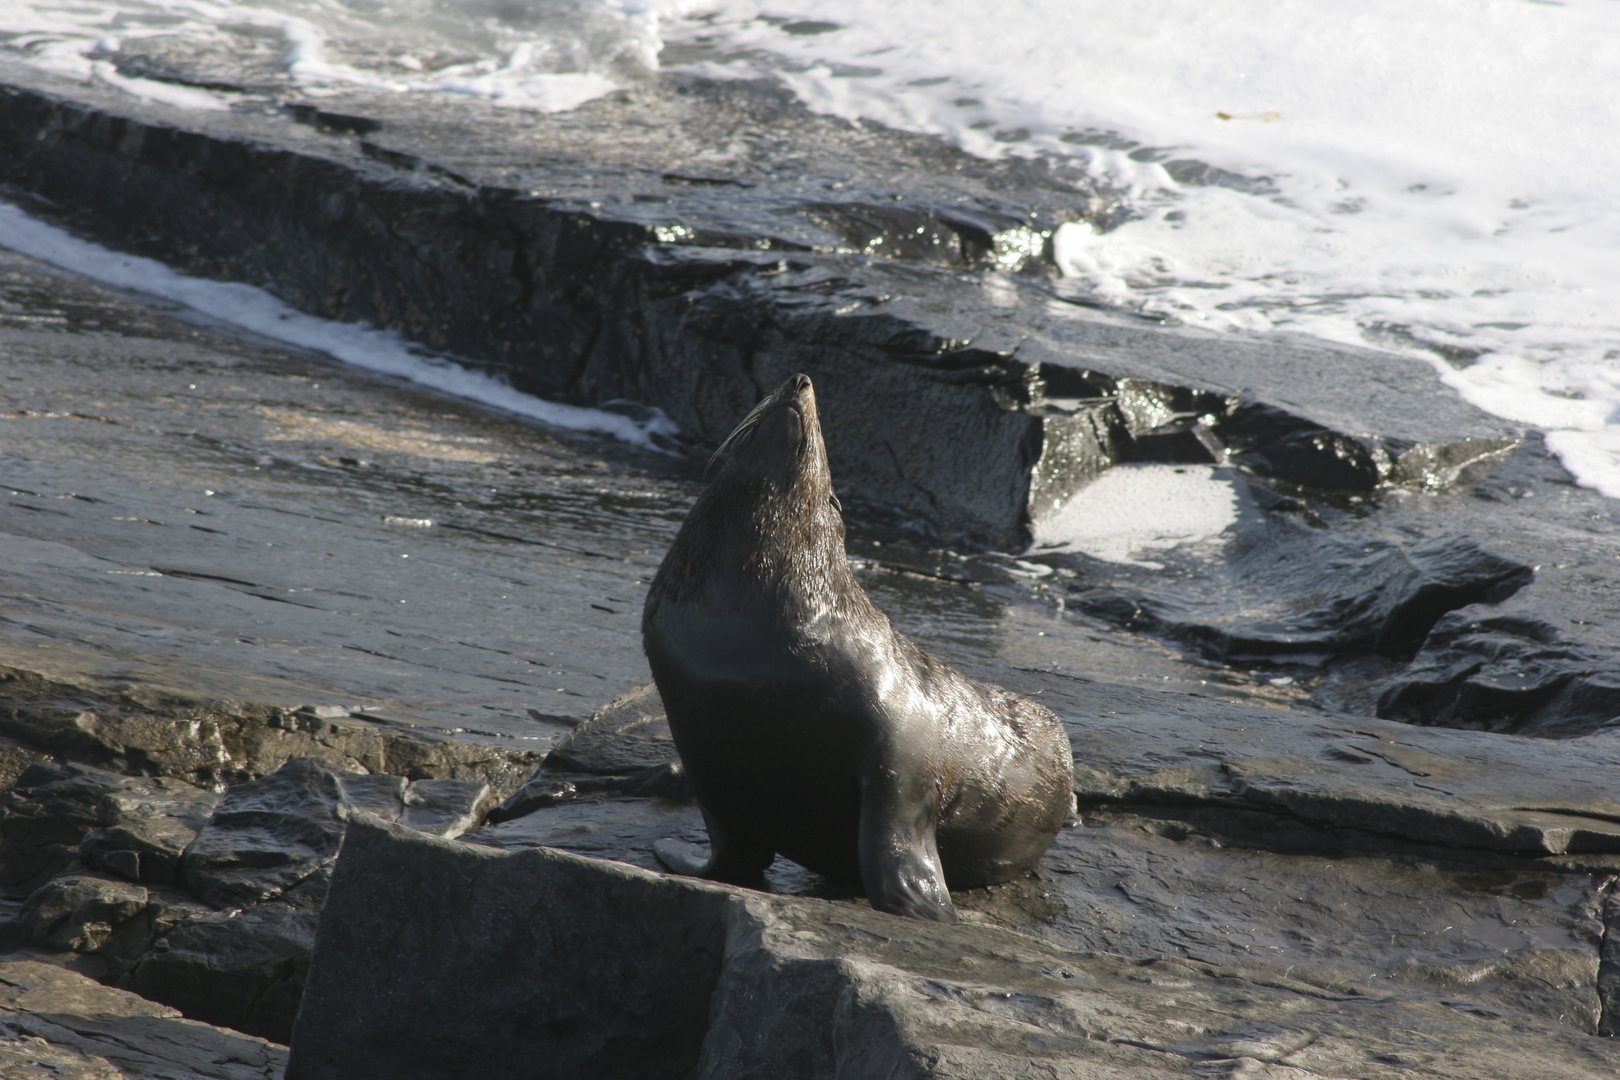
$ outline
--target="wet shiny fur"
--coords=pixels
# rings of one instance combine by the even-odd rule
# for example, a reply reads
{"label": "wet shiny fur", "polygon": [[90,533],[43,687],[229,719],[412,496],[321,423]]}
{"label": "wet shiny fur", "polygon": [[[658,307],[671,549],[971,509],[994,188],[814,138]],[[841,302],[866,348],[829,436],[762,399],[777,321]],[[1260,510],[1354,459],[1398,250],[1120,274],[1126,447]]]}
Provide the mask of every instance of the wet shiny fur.
{"label": "wet shiny fur", "polygon": [[843,520],[834,498],[811,380],[796,374],[756,408],[721,447],[728,455],[694,506],[652,582],[642,618],[645,650],[710,833],[710,852],[664,840],[654,850],[671,870],[755,886],[777,853],[827,876],[861,882],[874,908],[953,923],[957,915],[947,890],[1001,882],[1032,868],[1073,809],[1072,757],[1063,726],[1046,708],[1004,690],[971,680],[928,655],[897,633],[856,582],[846,562]]}

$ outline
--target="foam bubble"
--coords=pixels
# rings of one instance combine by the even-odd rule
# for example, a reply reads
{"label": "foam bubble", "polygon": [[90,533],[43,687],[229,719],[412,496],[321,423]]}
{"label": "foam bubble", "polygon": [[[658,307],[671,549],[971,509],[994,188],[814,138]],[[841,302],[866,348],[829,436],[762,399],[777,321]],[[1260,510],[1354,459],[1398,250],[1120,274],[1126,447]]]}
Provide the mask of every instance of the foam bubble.
{"label": "foam bubble", "polygon": [[1125,464],[1112,467],[1073,496],[1035,530],[1034,550],[1078,552],[1110,562],[1158,568],[1160,564],[1141,557],[1148,553],[1215,539],[1237,522],[1241,499],[1236,483],[1224,471],[1212,466],[1145,464]]}

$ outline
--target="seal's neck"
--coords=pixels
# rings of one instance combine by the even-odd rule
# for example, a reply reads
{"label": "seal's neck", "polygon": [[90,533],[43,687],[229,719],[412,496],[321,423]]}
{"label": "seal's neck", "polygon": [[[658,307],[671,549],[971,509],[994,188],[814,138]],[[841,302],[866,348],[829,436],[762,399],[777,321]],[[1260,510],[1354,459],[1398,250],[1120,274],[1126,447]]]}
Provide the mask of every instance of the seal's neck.
{"label": "seal's neck", "polygon": [[653,592],[666,592],[729,607],[757,604],[791,621],[813,617],[842,595],[862,595],[846,563],[844,523],[835,503],[823,455],[820,468],[754,472],[747,475],[722,475],[700,496],[660,570]]}

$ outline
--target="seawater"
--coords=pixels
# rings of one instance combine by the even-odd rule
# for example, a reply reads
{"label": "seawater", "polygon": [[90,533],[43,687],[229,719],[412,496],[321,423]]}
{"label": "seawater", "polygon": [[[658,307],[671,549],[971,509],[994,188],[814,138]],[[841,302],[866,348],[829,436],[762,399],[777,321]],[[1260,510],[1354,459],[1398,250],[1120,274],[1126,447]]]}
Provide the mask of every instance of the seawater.
{"label": "seawater", "polygon": [[242,95],[131,74],[123,53],[221,54],[262,73],[265,90],[317,96],[350,88],[473,96],[516,109],[562,110],[671,67],[713,77],[779,79],[815,111],[938,135],[982,157],[1051,155],[1079,165],[1124,200],[1131,213],[1103,232],[1077,218],[1057,231],[1054,248],[1068,290],[1213,330],[1299,334],[1420,356],[1471,403],[1542,431],[1578,481],[1620,498],[1620,55],[1620,4],[1613,0],[1366,0],[1347,6],[1292,0],[1137,0],[1011,0],[991,7],[969,0],[781,0],[280,0],[252,5],[186,0],[0,0],[0,51],[50,69],[189,108],[230,108]]}

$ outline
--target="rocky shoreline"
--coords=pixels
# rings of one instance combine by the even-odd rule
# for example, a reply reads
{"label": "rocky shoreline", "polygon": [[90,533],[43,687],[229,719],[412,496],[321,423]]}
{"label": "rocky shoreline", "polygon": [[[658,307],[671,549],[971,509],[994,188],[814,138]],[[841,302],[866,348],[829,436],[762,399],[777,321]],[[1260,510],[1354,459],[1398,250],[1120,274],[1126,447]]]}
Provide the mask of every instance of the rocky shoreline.
{"label": "rocky shoreline", "polygon": [[[748,1075],[1046,1075],[1105,1067],[1171,1077],[1267,1068],[1279,1075],[1607,1076],[1620,1064],[1619,804],[1616,511],[1570,481],[1539,441],[1458,403],[1421,364],[1312,343],[1217,336],[1079,305],[1042,269],[1041,234],[1068,213],[1104,221],[1129,207],[1032,163],[988,166],[926,141],[812,118],[762,87],[664,83],[541,121],[482,111],[478,140],[457,139],[468,113],[361,98],[200,118],[7,68],[0,91],[0,168],[12,194],[107,244],[266,286],[306,310],[383,324],[578,404],[629,398],[674,415],[693,454],[642,451],[532,425],[237,335],[0,251],[0,885],[7,894],[0,1060],[85,1076],[279,1076],[297,1023],[294,1073],[336,1076],[382,1044],[296,1018],[304,987],[359,1000],[400,973],[340,959],[395,927],[414,893],[359,869],[369,859],[445,876],[443,897],[417,911],[422,954],[478,984],[455,939],[480,899],[448,887],[473,866],[558,929],[550,944],[486,937],[510,961],[512,1002],[546,1001],[559,1057],[606,1075]],[[778,375],[799,367],[818,380],[859,578],[905,633],[974,675],[1040,698],[1070,726],[1084,823],[1062,834],[1035,879],[958,895],[964,935],[894,921],[784,862],[759,895],[656,876],[649,844],[663,835],[702,839],[636,640],[640,595],[699,481],[698,458]],[[1223,464],[1243,499],[1226,543],[1163,553],[1157,567],[1021,548],[1046,513],[1105,468],[1139,462]],[[614,938],[611,920],[643,920],[711,957],[655,993],[696,1012],[635,1027],[589,969],[536,986],[566,939],[611,971],[637,972],[655,944]],[[310,967],[329,887],[354,935]],[[498,1060],[500,1010],[467,1041]],[[347,880],[338,848],[346,831],[365,838]],[[793,1017],[831,1012],[848,1042]]]}

